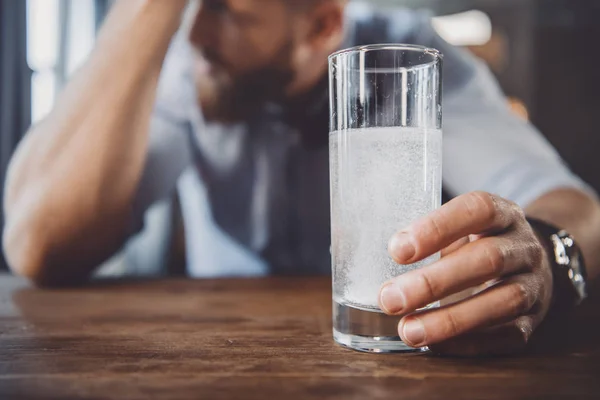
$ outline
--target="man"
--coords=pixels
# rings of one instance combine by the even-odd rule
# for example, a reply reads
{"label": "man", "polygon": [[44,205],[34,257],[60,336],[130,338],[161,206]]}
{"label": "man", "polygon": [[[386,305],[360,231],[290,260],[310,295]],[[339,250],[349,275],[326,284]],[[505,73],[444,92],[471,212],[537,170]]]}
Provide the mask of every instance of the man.
{"label": "man", "polygon": [[[438,48],[445,54],[444,184],[454,199],[434,213],[400,230],[390,241],[389,252],[398,263],[409,264],[444,249],[444,258],[430,266],[399,277],[381,288],[381,309],[400,318],[399,333],[412,346],[436,345],[441,352],[474,354],[505,353],[520,350],[550,310],[571,306],[584,296],[573,291],[579,282],[566,276],[554,253],[568,250],[573,262],[580,260],[567,237],[559,243],[558,230],[563,229],[572,234],[584,255],[591,281],[600,272],[600,207],[592,192],[562,164],[558,156],[532,127],[512,117],[491,76],[479,62],[445,43],[431,31],[426,16],[401,10],[379,15],[363,4],[347,8],[342,0],[205,0],[186,11],[185,0],[122,0],[116,4],[86,65],[71,80],[52,113],[30,131],[14,156],[7,180],[5,206],[7,219],[4,248],[13,270],[41,285],[76,283],[88,278],[97,265],[115,253],[140,227],[144,211],[158,200],[178,193],[186,232],[188,273],[195,277],[281,273],[327,273],[330,269],[327,146],[327,55],[340,48],[370,42],[411,42]],[[487,289],[456,303],[417,314],[410,313],[427,304],[474,287]],[[524,215],[543,221],[529,223]]]}

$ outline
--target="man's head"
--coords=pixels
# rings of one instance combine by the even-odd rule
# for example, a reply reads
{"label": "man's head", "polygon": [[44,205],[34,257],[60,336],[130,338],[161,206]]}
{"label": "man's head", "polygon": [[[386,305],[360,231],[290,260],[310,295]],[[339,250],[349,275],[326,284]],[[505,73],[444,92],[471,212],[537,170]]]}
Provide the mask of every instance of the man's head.
{"label": "man's head", "polygon": [[284,101],[309,90],[321,79],[326,70],[327,55],[339,48],[343,35],[343,11],[345,0],[204,0],[198,3],[198,9],[194,13],[189,36],[193,46],[197,51],[195,74],[200,103],[207,118],[224,121],[234,121],[249,117],[263,101]]}

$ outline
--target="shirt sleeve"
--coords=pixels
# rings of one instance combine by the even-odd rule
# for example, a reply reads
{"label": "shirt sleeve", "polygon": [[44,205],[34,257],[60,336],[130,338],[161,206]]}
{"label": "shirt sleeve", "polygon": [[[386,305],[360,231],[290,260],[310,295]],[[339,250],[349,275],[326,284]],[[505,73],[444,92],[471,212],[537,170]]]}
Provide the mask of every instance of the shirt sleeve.
{"label": "shirt sleeve", "polygon": [[485,64],[466,51],[450,45],[436,34],[431,24],[431,19],[428,13],[415,13],[416,23],[412,34],[415,43],[436,48],[444,54],[443,134],[444,140],[444,156],[443,178],[445,190],[454,197],[475,190],[487,191],[511,200],[524,207],[544,194],[559,188],[576,188],[595,195],[592,189],[570,171],[556,151],[535,127],[513,114],[495,79]]}
{"label": "shirt sleeve", "polygon": [[141,180],[133,204],[131,229],[133,234],[140,231],[143,227],[144,214],[154,204],[169,197],[175,192],[178,179],[183,172],[192,162],[189,139],[189,132],[191,128],[189,112],[195,103],[193,87],[190,83],[189,65],[187,44],[183,35],[177,35],[173,40],[163,66],[159,83],[156,100],[150,126],[148,151],[145,165]]}

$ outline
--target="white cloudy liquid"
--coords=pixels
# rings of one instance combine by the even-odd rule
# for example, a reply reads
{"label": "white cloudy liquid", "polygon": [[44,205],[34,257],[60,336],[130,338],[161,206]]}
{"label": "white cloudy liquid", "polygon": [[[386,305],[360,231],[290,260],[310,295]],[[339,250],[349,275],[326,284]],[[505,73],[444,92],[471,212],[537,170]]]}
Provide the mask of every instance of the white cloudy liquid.
{"label": "white cloudy liquid", "polygon": [[366,128],[330,133],[331,203],[332,217],[333,296],[336,306],[343,306],[378,312],[378,294],[381,285],[391,278],[434,261],[438,255],[414,265],[398,265],[388,256],[387,245],[392,235],[420,217],[439,207],[441,203],[442,135],[440,130],[405,128]]}

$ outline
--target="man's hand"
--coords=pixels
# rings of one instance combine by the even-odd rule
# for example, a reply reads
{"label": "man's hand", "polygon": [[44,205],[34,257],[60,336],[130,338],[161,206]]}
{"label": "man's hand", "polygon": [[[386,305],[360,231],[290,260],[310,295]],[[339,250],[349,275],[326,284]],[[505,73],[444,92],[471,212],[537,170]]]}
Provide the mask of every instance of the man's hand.
{"label": "man's hand", "polygon": [[[380,293],[380,307],[386,314],[403,316],[398,327],[400,336],[409,345],[417,347],[430,346],[435,352],[458,355],[505,354],[522,350],[533,332],[547,313],[552,295],[552,271],[545,251],[526,219],[523,210],[512,202],[484,192],[474,192],[457,198],[395,235],[390,241],[389,252],[398,264],[412,264],[442,250],[442,258],[429,266],[406,273],[384,284]],[[440,301],[466,290],[471,290],[472,295],[457,302],[433,309],[415,312],[433,302]]]}

